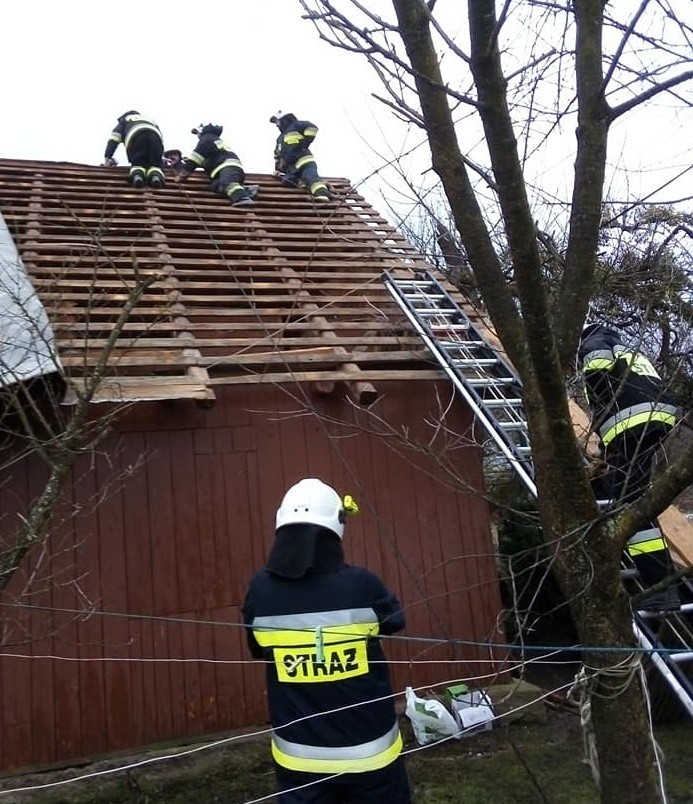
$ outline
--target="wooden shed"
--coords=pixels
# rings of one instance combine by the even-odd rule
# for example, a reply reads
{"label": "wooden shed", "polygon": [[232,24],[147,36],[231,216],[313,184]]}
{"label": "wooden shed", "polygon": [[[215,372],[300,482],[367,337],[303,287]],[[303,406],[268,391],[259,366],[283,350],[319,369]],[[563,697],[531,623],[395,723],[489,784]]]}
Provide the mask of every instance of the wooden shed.
{"label": "wooden shed", "polygon": [[[338,200],[319,209],[304,191],[281,187],[272,176],[249,175],[261,188],[257,206],[241,212],[213,193],[202,175],[157,191],[131,189],[124,170],[60,163],[0,160],[0,210],[52,326],[67,385],[61,409],[65,423],[97,372],[103,373],[88,411],[92,426],[109,425],[76,456],[51,517],[48,542],[31,551],[0,596],[0,766],[4,772],[61,763],[171,740],[189,740],[267,721],[263,668],[249,658],[239,610],[250,575],[262,564],[272,541],[276,507],[288,485],[312,475],[357,498],[362,512],[349,520],[344,543],[348,561],[370,567],[401,597],[407,611],[406,637],[386,642],[397,689],[482,677],[501,668],[502,610],[481,458],[472,418],[382,285],[383,270],[406,276],[428,265],[345,180],[330,180]],[[5,411],[0,458],[0,550],[5,552],[49,474],[47,464]],[[120,329],[115,326],[138,281],[149,284]]]}

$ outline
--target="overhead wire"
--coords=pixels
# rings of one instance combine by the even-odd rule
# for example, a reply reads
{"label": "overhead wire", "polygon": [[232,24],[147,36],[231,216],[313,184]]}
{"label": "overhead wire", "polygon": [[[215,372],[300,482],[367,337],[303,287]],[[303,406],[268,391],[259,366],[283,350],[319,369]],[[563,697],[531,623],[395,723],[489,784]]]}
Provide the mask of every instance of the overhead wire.
{"label": "overhead wire", "polygon": [[[551,644],[517,643],[505,641],[477,640],[460,637],[430,637],[411,634],[378,634],[372,636],[383,641],[419,643],[443,647],[447,646],[484,648],[531,652],[559,651],[569,653],[648,655],[653,653],[671,655],[687,652],[685,648],[658,646],[647,648],[639,646],[593,646],[581,644]],[[251,626],[240,622],[205,620],[159,615],[146,615],[94,610],[87,611],[65,607],[45,606],[34,604],[0,601],[0,607],[36,610],[71,614],[77,616],[99,616],[194,625],[214,626],[223,628],[249,630]],[[308,635],[314,635],[314,628],[295,628],[297,632],[303,631]],[[262,626],[265,631],[282,630],[279,626]],[[339,626],[330,629],[336,636],[340,635]],[[429,661],[436,663],[443,661],[464,661],[456,660],[433,659]],[[344,631],[344,637],[353,638],[353,632]],[[487,664],[489,659],[468,660]],[[8,654],[0,646],[0,658]],[[404,659],[400,663],[416,662],[416,659]]]}
{"label": "overhead wire", "polygon": [[[0,789],[0,797],[16,793],[34,792],[78,783],[144,767],[157,763],[185,757],[233,743],[269,735],[273,732],[271,728],[265,728],[239,735],[233,735],[189,748],[171,752],[161,756],[145,758],[114,767],[84,773],[65,779],[29,785]],[[307,715],[288,722],[283,726],[289,726],[323,716],[389,699],[400,695],[396,694],[377,697],[368,700]],[[567,688],[569,684],[562,684],[547,692],[543,692],[534,698],[495,716],[494,720],[500,721],[516,714],[541,701]],[[460,729],[459,733],[444,738],[436,742],[403,750],[402,755],[404,756],[432,748],[472,731],[474,727]],[[462,680],[453,678],[428,686],[416,688],[416,691],[432,689],[436,686],[447,686]],[[267,796],[243,802],[245,804],[253,804],[276,797],[276,792]],[[314,783],[291,789],[301,789]],[[343,774],[334,774],[331,778],[335,778]]]}
{"label": "overhead wire", "polygon": [[[586,648],[582,646],[529,646],[525,644],[521,646],[508,645],[508,643],[495,643],[488,641],[466,640],[451,638],[428,638],[404,635],[381,635],[381,639],[406,640],[412,643],[425,643],[440,646],[510,649],[521,647],[523,651],[554,651],[558,649],[568,652],[572,650],[581,652],[588,650],[593,653],[624,653],[624,648]],[[330,446],[338,457],[347,473],[358,486],[363,496],[365,486],[357,479],[354,471],[343,452],[335,442],[334,436],[326,426],[320,413],[315,406],[300,381],[296,379],[297,395],[311,415],[316,417]],[[419,583],[419,579],[397,547],[396,543],[367,494],[364,503],[372,513],[377,524],[378,532],[387,540],[394,552],[397,560],[404,568],[422,597],[422,602],[426,603],[428,599]],[[247,628],[244,624],[168,617],[110,612],[84,611],[73,610],[72,613],[86,618],[92,615],[122,617],[203,625]],[[47,658],[70,661],[132,661],[193,662],[198,661],[228,664],[241,664],[256,663],[256,660],[211,660],[199,658],[166,658],[138,659],[99,657],[88,658],[78,657],[38,656],[31,655],[32,659]],[[163,759],[183,756],[240,739],[233,737],[211,743],[207,745],[162,757],[144,760],[124,766],[118,770],[127,770],[143,766]],[[198,218],[206,230],[215,246],[221,252],[214,240],[214,236],[208,228],[205,221],[190,199],[188,193],[184,190]],[[424,660],[409,659],[396,662],[403,664],[441,664],[441,660]],[[458,663],[463,664],[469,662],[488,664],[491,659],[472,660],[468,659],[442,660],[446,663]],[[275,336],[269,330],[256,310],[257,319],[265,329],[266,337],[273,340]],[[68,609],[24,605],[25,608],[39,608],[68,612]],[[91,778],[115,771],[104,771],[79,777],[79,779]],[[223,263],[233,277],[233,271],[222,253]],[[295,374],[285,358],[285,366],[288,374]],[[268,733],[269,728],[254,733],[254,737]],[[50,784],[23,789],[30,790],[54,786]],[[5,795],[15,790],[0,791],[0,795]],[[241,285],[241,291],[244,296],[249,297],[246,291]],[[0,653],[1,656],[11,657],[15,654]],[[307,717],[320,716],[328,713],[322,712]],[[315,314],[311,312],[304,315],[306,319]],[[436,613],[432,611],[433,619],[438,619]],[[437,683],[447,685],[450,681]],[[676,649],[667,649],[674,653]],[[633,648],[628,649],[632,654]],[[253,306],[249,298],[249,305]],[[262,798],[254,801],[266,800]],[[523,658],[522,663],[527,663]],[[442,622],[438,620],[440,627]]]}

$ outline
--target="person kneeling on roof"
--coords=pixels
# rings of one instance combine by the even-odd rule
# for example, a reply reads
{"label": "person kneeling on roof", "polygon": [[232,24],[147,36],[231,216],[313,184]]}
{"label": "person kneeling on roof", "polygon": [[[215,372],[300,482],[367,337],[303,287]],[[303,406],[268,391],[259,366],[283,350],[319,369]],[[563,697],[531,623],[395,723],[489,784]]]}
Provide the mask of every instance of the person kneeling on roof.
{"label": "person kneeling on roof", "polygon": [[320,202],[327,202],[333,197],[323,179],[319,176],[315,159],[309,148],[318,132],[317,125],[305,120],[298,120],[294,113],[279,111],[270,118],[270,122],[276,124],[280,132],[276,141],[274,153],[275,165],[275,173],[285,186],[307,187],[312,198]]}
{"label": "person kneeling on roof", "polygon": [[106,146],[103,166],[112,167],[118,165],[113,155],[120,144],[124,144],[127,157],[131,164],[128,180],[136,188],[140,188],[146,183],[153,188],[163,187],[165,183],[164,174],[161,166],[164,147],[161,131],[155,123],[135,110],[130,110],[119,117],[116,126],[111,133]]}
{"label": "person kneeling on roof", "polygon": [[245,173],[241,162],[237,154],[229,148],[221,138],[223,126],[208,123],[191,130],[199,138],[194,150],[190,155],[184,159],[182,168],[179,172],[179,180],[185,180],[198,167],[203,169],[211,180],[211,189],[216,193],[226,195],[234,207],[252,206],[260,188],[256,185],[245,186]]}

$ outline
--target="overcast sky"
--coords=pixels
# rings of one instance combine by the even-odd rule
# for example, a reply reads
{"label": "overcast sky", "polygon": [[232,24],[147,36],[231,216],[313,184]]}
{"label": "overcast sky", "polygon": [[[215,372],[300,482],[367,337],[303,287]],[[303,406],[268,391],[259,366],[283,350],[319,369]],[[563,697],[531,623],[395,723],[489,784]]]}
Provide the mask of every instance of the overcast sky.
{"label": "overcast sky", "polygon": [[[280,108],[314,121],[320,130],[313,149],[323,176],[344,176],[358,184],[386,157],[420,141],[420,134],[395,125],[391,112],[369,97],[379,86],[364,59],[338,50],[320,41],[311,23],[302,20],[299,0],[208,0],[204,2],[137,0],[106,3],[94,0],[5,0],[0,6],[3,43],[0,52],[3,121],[0,130],[0,157],[100,164],[110,131],[121,113],[134,108],[158,121],[167,147],[189,152],[197,141],[189,129],[203,121],[224,124],[224,139],[238,152],[247,171],[267,173],[273,170],[272,153],[277,130],[267,119]],[[659,113],[640,123],[634,114],[615,125],[609,154],[613,164],[628,170],[628,191],[640,193],[640,181],[654,188],[691,163],[691,131],[693,123],[690,110],[668,117]],[[542,170],[552,170],[558,196],[570,191],[575,133],[569,123],[563,144],[543,158]],[[693,176],[690,172],[659,197],[670,199],[692,194]],[[460,4],[439,3],[436,13],[454,14],[459,26]],[[362,189],[368,200],[384,212],[383,206],[371,184]],[[393,15],[390,0],[371,0],[369,6]],[[427,146],[411,170],[415,175],[428,166]],[[122,145],[115,156],[122,165],[127,163]],[[661,170],[666,151],[669,167]]]}
{"label": "overcast sky", "polygon": [[[379,136],[373,110],[367,96],[371,75],[364,61],[320,42],[311,24],[301,19],[301,8],[296,0],[208,0],[201,2],[137,0],[103,3],[96,0],[9,0],[0,6],[3,43],[0,53],[3,123],[0,127],[0,157],[100,164],[108,135],[122,112],[133,108],[151,116],[161,127],[166,146],[189,152],[197,141],[189,129],[203,121],[224,124],[224,139],[236,150],[248,172],[272,172],[272,153],[277,130],[268,119],[279,108],[315,122],[320,130],[314,149],[322,174],[360,180],[377,161],[357,133],[367,128],[371,138]],[[127,163],[122,145],[115,155],[121,165]]]}

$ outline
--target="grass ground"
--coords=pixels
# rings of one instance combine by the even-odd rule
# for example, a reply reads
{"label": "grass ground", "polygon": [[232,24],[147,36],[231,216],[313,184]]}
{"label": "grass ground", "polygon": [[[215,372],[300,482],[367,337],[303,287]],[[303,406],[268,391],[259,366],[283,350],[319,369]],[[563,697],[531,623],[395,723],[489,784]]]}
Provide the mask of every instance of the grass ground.
{"label": "grass ground", "polygon": [[[401,721],[408,753],[406,758],[415,804],[537,804],[594,804],[598,799],[589,768],[584,762],[579,715],[539,704],[528,708],[521,717],[501,721],[507,724],[466,739],[437,744],[418,750],[407,719]],[[274,781],[266,737],[252,737],[180,758],[164,760],[123,771],[55,787],[27,790],[31,785],[43,785],[174,752],[173,748],[134,757],[121,757],[83,767],[35,775],[0,779],[0,804],[161,804],[238,804],[260,800],[273,801]],[[656,727],[656,737],[662,751],[668,804],[693,804],[693,730],[688,722]],[[26,788],[20,793],[3,793],[14,787]]]}

